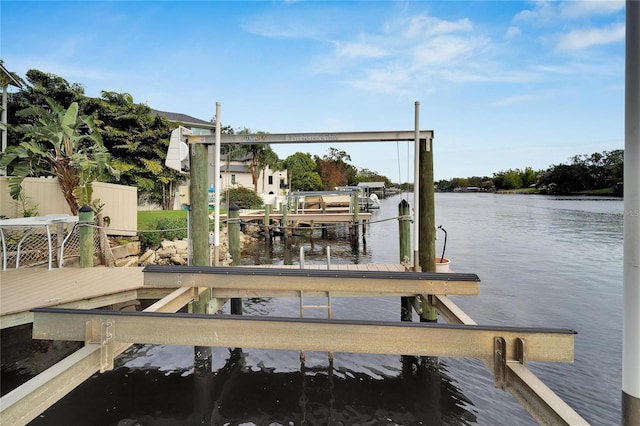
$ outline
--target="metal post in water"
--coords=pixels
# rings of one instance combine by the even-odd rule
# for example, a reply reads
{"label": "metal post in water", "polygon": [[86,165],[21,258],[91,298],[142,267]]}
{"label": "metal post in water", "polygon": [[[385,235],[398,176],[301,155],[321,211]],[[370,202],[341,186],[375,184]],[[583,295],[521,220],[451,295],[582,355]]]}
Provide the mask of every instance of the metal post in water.
{"label": "metal post in water", "polygon": [[92,226],[94,222],[94,211],[90,206],[84,205],[79,210],[79,220],[80,224],[79,235],[80,263],[80,268],[86,268],[93,267],[94,260],[93,239],[94,227]]}
{"label": "metal post in water", "polygon": [[413,263],[414,271],[418,272],[420,271],[419,246],[419,214],[420,214],[418,201],[420,192],[420,175],[419,177],[420,167],[419,163],[420,159],[420,145],[419,122],[419,118],[420,102],[416,101],[415,104],[415,113],[414,122],[415,126],[414,149],[414,246]]}
{"label": "metal post in water", "polygon": [[214,193],[214,250],[213,257],[214,255],[213,265],[218,267],[219,261],[219,249],[220,243],[219,239],[220,229],[220,193],[221,189],[220,172],[220,162],[221,128],[220,112],[221,108],[220,102],[216,102],[215,142],[214,159],[214,174],[213,179],[215,192]]}
{"label": "metal post in water", "polygon": [[[404,199],[398,204],[398,217],[399,225],[400,263],[407,265],[410,265],[411,255],[411,241],[410,204]],[[410,297],[401,297],[401,321],[412,321],[412,306]]]}
{"label": "metal post in water", "polygon": [[624,258],[623,265],[624,287],[623,328],[622,384],[622,424],[628,426],[640,424],[640,58],[638,52],[640,48],[640,1],[626,0],[626,7],[625,123],[624,180]]}

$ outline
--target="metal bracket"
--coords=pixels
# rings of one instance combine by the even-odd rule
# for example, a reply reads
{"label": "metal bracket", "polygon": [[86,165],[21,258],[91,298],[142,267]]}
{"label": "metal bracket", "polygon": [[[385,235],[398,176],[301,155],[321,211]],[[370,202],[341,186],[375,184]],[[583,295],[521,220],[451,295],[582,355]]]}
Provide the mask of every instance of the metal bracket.
{"label": "metal bracket", "polygon": [[494,339],[494,386],[499,389],[506,390],[506,361],[507,363],[506,354],[506,342],[504,338],[497,335]]}
{"label": "metal bracket", "polygon": [[100,344],[100,373],[114,369],[114,347],[115,343],[114,338],[114,323],[112,320],[100,321],[95,321],[91,320],[86,322],[85,344]]}
{"label": "metal bracket", "polygon": [[526,340],[519,337],[514,340],[514,356],[512,361],[508,361],[507,356],[506,342],[504,338],[497,336],[494,339],[494,383],[495,387],[504,390],[507,388],[507,362],[517,362],[526,367],[527,365]]}
{"label": "metal bracket", "polygon": [[523,338],[518,337],[515,341],[515,359],[519,362],[525,367],[527,366],[526,340]]}

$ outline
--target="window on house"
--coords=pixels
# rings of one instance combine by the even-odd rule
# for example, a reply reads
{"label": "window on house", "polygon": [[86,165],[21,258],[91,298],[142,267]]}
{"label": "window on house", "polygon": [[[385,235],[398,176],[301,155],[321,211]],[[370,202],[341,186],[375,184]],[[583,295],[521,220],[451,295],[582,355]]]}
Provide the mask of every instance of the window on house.
{"label": "window on house", "polygon": [[269,185],[273,185],[273,176],[268,176],[268,183]]}
{"label": "window on house", "polygon": [[236,176],[235,174],[231,174],[231,184],[235,184],[236,182]]}

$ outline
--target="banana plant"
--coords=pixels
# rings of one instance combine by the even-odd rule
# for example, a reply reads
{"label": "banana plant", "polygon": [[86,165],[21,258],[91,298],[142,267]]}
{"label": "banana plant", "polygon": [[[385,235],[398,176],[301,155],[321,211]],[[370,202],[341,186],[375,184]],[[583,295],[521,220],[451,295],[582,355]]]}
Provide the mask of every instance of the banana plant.
{"label": "banana plant", "polygon": [[17,126],[26,135],[20,144],[8,147],[0,159],[0,167],[8,167],[12,171],[9,181],[10,192],[13,199],[18,199],[22,191],[22,183],[27,176],[53,176],[57,178],[60,188],[72,214],[76,215],[81,205],[87,204],[99,207],[98,202],[92,199],[92,183],[107,173],[117,177],[117,172],[110,164],[110,156],[95,125],[91,116],[79,115],[79,108],[77,102],[72,103],[68,108],[64,108],[51,99],[47,98],[48,108],[34,106],[18,112],[17,116],[31,122]]}

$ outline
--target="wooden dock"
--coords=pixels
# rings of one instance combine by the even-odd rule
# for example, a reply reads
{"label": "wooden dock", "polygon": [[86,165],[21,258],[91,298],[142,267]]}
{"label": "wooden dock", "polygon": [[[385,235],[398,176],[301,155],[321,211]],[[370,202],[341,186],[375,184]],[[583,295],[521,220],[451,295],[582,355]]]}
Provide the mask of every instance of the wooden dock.
{"label": "wooden dock", "polygon": [[[89,309],[99,308],[133,300],[148,299],[161,299],[178,286],[169,289],[165,284],[157,287],[148,281],[144,286],[143,268],[139,267],[118,268],[96,267],[94,268],[60,268],[49,270],[45,268],[23,268],[0,271],[0,328],[4,328],[32,322],[33,318],[32,309],[40,307],[54,307]],[[404,272],[404,266],[399,264],[367,264],[365,265],[332,265],[331,270]],[[327,269],[326,265],[306,265],[304,269]],[[280,265],[279,268],[301,269],[299,265]]]}
{"label": "wooden dock", "polygon": [[[391,353],[422,356],[471,357],[482,359],[494,375],[496,387],[511,392],[537,420],[559,424],[586,424],[583,419],[528,370],[526,361],[573,362],[574,334],[573,330],[486,326],[477,325],[447,297],[452,294],[478,295],[480,279],[474,274],[406,272],[403,265],[333,265],[329,270],[326,265],[303,268],[298,265],[290,267],[262,268],[258,267],[195,267],[97,268],[25,269],[0,272],[0,318],[3,328],[33,322],[33,339],[84,341],[84,347],[0,399],[0,424],[23,425],[33,419],[97,371],[113,369],[113,359],[134,343],[191,345],[366,353]],[[411,297],[419,314],[422,307],[435,308],[450,324],[263,317],[232,315],[213,315],[229,298],[270,296],[302,298],[302,292],[310,295]],[[214,295],[206,314],[175,314],[209,288]],[[142,312],[94,309],[144,298],[158,300]]]}

